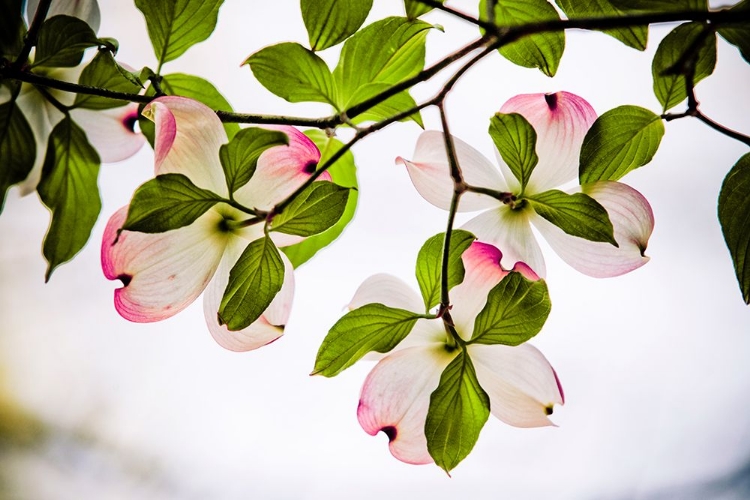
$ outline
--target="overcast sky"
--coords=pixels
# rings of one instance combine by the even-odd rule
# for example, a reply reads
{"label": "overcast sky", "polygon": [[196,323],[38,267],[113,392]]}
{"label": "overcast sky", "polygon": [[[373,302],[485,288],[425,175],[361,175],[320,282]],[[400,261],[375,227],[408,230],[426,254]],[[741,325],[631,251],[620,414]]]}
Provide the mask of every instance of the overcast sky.
{"label": "overcast sky", "polygon": [[[557,428],[516,429],[490,418],[473,453],[448,477],[435,466],[407,466],[389,455],[386,436],[369,437],[357,424],[356,413],[359,389],[372,364],[364,361],[333,379],[309,376],[319,344],[360,283],[375,272],[391,272],[415,286],[414,261],[424,240],[444,229],[447,215],[418,196],[403,167],[393,165],[395,156],[411,157],[420,129],[412,123],[398,124],[361,142],[354,150],[360,180],[360,203],[356,219],[337,243],[296,271],[295,306],[284,337],[270,346],[243,355],[225,351],[212,340],[205,326],[200,301],[173,318],[156,324],[132,324],[118,316],[111,301],[116,284],[102,277],[98,248],[105,222],[153,172],[153,154],[147,147],[130,160],[101,167],[103,209],[90,243],[73,262],[58,268],[49,284],[43,284],[45,265],[40,249],[49,216],[34,194],[23,199],[12,189],[0,220],[0,373],[18,403],[50,425],[86,438],[39,456],[12,462],[31,498],[369,498],[558,498],[653,498],[678,486],[696,494],[699,483],[733,473],[750,460],[750,313],[742,301],[716,217],[716,202],[722,178],[748,147],[687,118],[670,123],[654,162],[622,179],[648,197],[657,219],[646,266],[624,277],[602,280],[586,277],[569,268],[544,246],[553,311],[541,334],[533,340],[557,370],[566,393],[566,405],[555,410]],[[514,94],[566,90],[585,97],[600,114],[618,105],[633,104],[660,111],[651,88],[650,62],[657,45],[669,28],[652,28],[647,52],[639,53],[602,34],[570,32],[558,75],[551,80],[536,70],[515,67],[495,53],[471,70],[447,99],[453,133],[492,158],[487,119]],[[225,0],[214,35],[163,70],[201,75],[217,85],[237,111],[317,116],[330,113],[325,105],[289,104],[260,87],[242,61],[267,44],[307,40],[296,0],[270,2]],[[734,48],[719,40],[716,73],[696,87],[703,112],[728,127],[750,133],[750,69]],[[142,16],[129,1],[103,0],[100,34],[120,40],[118,59],[135,67],[156,66]],[[428,35],[428,64],[477,36],[475,28],[434,12],[424,19],[445,27]],[[403,12],[399,0],[376,0],[368,22]],[[432,109],[424,113],[426,129],[439,129],[439,117]],[[429,98],[439,86],[427,83],[413,92],[416,97]],[[471,12],[474,2],[455,0],[453,6]],[[337,48],[323,53],[335,65]]]}

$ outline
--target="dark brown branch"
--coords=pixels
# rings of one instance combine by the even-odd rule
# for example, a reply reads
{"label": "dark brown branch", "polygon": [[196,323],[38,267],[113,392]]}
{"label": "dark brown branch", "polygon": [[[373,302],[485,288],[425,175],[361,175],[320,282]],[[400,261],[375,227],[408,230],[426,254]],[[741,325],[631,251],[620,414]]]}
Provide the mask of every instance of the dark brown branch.
{"label": "dark brown branch", "polygon": [[51,0],[41,0],[39,3],[33,19],[25,37],[23,46],[18,56],[12,65],[14,69],[19,70],[26,64],[32,48],[36,45],[38,39],[39,31],[47,16],[51,4]]}

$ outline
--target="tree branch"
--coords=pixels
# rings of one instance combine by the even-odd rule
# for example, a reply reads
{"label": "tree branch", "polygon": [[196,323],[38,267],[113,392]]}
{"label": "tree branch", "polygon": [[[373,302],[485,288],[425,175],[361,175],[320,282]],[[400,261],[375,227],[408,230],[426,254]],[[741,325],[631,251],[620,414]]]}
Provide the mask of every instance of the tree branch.
{"label": "tree branch", "polygon": [[19,70],[26,64],[32,48],[35,46],[38,40],[39,31],[47,16],[51,4],[51,0],[41,0],[38,5],[33,19],[24,39],[24,44],[20,53],[12,65],[14,69]]}

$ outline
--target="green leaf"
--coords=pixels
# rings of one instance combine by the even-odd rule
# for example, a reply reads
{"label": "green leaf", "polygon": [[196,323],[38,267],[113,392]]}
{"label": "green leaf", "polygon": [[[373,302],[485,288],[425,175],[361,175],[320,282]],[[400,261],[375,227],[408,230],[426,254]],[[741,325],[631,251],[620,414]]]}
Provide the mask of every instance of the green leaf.
{"label": "green leaf", "polygon": [[429,407],[425,425],[425,432],[428,450],[435,463],[447,472],[453,469],[470,453],[477,441],[481,430],[489,417],[490,409],[489,397],[479,384],[473,364],[464,349],[446,368],[443,372],[437,389],[431,394]]}
{"label": "green leaf", "polygon": [[72,259],[84,246],[96,221],[101,208],[101,203],[97,181],[100,164],[100,160],[96,151],[89,143],[83,130],[74,123],[70,118],[66,117],[57,124],[50,135],[41,180],[37,188],[41,201],[51,210],[51,222],[43,244],[43,253],[48,262],[48,267],[45,277],[47,282],[57,266]]}
{"label": "green leaf", "polygon": [[271,225],[271,230],[283,233],[304,236],[308,236],[320,233],[333,226],[341,217],[345,210],[350,190],[327,181],[316,181],[301,193],[286,207],[282,213],[275,216]]}
{"label": "green leaf", "polygon": [[[440,302],[441,294],[441,277],[443,246],[445,233],[440,233],[428,239],[419,251],[416,266],[416,276],[425,305],[427,311]],[[449,289],[461,283],[464,278],[465,270],[461,256],[476,238],[473,234],[463,230],[453,230],[451,237],[448,262],[448,285]]]}
{"label": "green leaf", "polygon": [[585,136],[580,155],[579,178],[581,184],[590,183],[602,180],[618,180],[631,171],[650,162],[657,151],[665,130],[664,124],[659,116],[648,110],[637,106],[626,105],[612,109],[599,116]]}
{"label": "green leaf", "polygon": [[[358,198],[356,168],[351,150],[347,152],[340,158],[327,170],[336,184],[350,188],[348,200],[343,214],[336,224],[323,232],[306,238],[301,242],[281,249],[287,256],[296,268],[308,260],[319,250],[328,245],[341,235],[345,228],[353,218],[356,211]],[[329,137],[322,130],[310,129],[304,132],[314,142],[321,151],[321,158],[319,165],[323,164],[344,145],[335,138]]]}
{"label": "green leaf", "polygon": [[189,178],[182,174],[169,173],[158,176],[148,181],[139,187],[134,194],[129,207],[127,218],[122,229],[147,233],[159,233],[190,225],[218,202],[223,200],[220,196],[210,191],[195,186]]}
{"label": "green leaf", "polygon": [[220,305],[218,313],[218,320],[220,325],[226,325],[230,331],[236,331],[244,329],[257,320],[268,307],[273,299],[282,287],[284,281],[285,267],[278,250],[270,238],[266,236],[255,240],[248,245],[230,272],[229,281]]}
{"label": "green leaf", "polygon": [[0,57],[6,57],[11,60],[21,51],[23,43],[23,38],[26,31],[23,16],[23,0],[0,0],[0,32]]}
{"label": "green leaf", "polygon": [[502,157],[520,183],[522,192],[525,188],[538,161],[538,157],[535,150],[537,135],[530,123],[522,115],[515,113],[506,114],[498,113],[490,119],[489,133]]}
{"label": "green leaf", "polygon": [[[662,41],[656,51],[652,64],[653,86],[656,97],[662,105],[665,112],[687,98],[685,74],[693,74],[693,86],[713,72],[716,62],[716,37],[711,28],[701,23],[693,22],[680,25],[670,32]],[[693,48],[697,49],[697,53],[688,54]]]}
{"label": "green leaf", "polygon": [[432,26],[422,21],[410,21],[405,18],[390,17],[371,24],[358,32],[344,43],[338,64],[332,73],[337,93],[337,103],[341,109],[359,91],[360,87],[370,83],[381,83],[396,84],[417,74],[423,69],[425,57],[425,40],[427,32]]}
{"label": "green leaf", "polygon": [[36,154],[36,142],[31,127],[13,98],[11,100],[0,105],[0,214],[3,208],[7,190],[13,185],[26,179],[35,162]]}
{"label": "green leaf", "polygon": [[33,66],[62,67],[71,67],[76,66],[81,62],[85,48],[99,46],[99,41],[94,32],[86,22],[71,16],[58,15],[45,20],[40,29]]}
{"label": "green leaf", "polygon": [[249,64],[252,71],[257,80],[267,89],[276,95],[290,102],[321,102],[335,105],[335,87],[331,73],[327,65],[321,58],[311,51],[296,43],[287,42],[274,45],[262,49],[249,57],[243,64]]}
{"label": "green leaf", "polygon": [[[208,81],[197,76],[179,73],[164,75],[161,84],[162,90],[168,95],[175,95],[195,99],[215,110],[232,111],[232,107],[219,91]],[[153,148],[154,123],[141,115],[139,109],[139,125],[142,132],[147,138]],[[223,123],[229,140],[240,130],[239,123]],[[155,93],[153,87],[149,87],[146,94],[151,96]]]}
{"label": "green leaf", "polygon": [[[352,121],[355,125],[368,121],[379,121],[384,120],[403,112],[417,107],[418,106],[407,90],[395,95],[359,114]],[[385,83],[371,83],[361,86],[351,97],[349,101],[343,108],[348,109],[369,99],[390,88],[393,84]],[[408,116],[401,121],[412,120],[417,123],[420,127],[425,128],[419,110]]]}
{"label": "green leaf", "polygon": [[369,352],[374,351],[382,353],[388,352],[398,345],[411,331],[421,315],[410,311],[389,307],[382,304],[371,303],[350,311],[332,327],[320,346],[312,374],[333,377],[356,362]]}
{"label": "green leaf", "polygon": [[[424,4],[417,0],[404,0],[405,6],[406,15],[408,19],[413,20],[425,14],[433,9],[433,8]],[[444,3],[444,0],[438,0],[440,4]]]}
{"label": "green leaf", "polygon": [[275,146],[289,144],[289,138],[284,132],[257,128],[247,128],[238,132],[229,142],[220,147],[219,156],[224,172],[229,193],[232,194],[247,183],[253,177],[260,155],[268,149]]}
{"label": "green leaf", "polygon": [[[569,19],[584,18],[607,17],[612,17],[624,14],[623,10],[618,8],[608,0],[556,0],[557,5],[560,7]],[[645,50],[647,45],[648,25],[642,25],[640,26],[635,26],[602,30],[601,31],[615,38],[628,46],[641,51]]]}
{"label": "green leaf", "polygon": [[499,344],[517,346],[529,340],[540,332],[551,310],[551,303],[546,283],[542,280],[533,281],[527,279],[518,272],[511,272],[504,278],[489,292],[485,306],[480,312],[475,320],[474,329],[470,343],[489,344]]}
{"label": "green leaf", "polygon": [[310,45],[313,51],[323,50],[342,42],[356,32],[364,22],[373,4],[373,0],[301,0],[300,4],[303,20],[309,36]]}
{"label": "green leaf", "polygon": [[[539,68],[546,76],[553,77],[557,71],[565,46],[565,34],[561,31],[556,32],[540,33],[524,37],[499,49],[500,54],[513,63],[527,68]],[[496,22],[500,26],[517,26],[526,24],[560,19],[556,9],[546,0],[498,0],[495,7]],[[487,5],[487,0],[480,0],[479,8],[480,18],[486,19]]]}
{"label": "green leaf", "polygon": [[606,242],[618,247],[613,234],[613,227],[605,208],[588,195],[581,193],[570,194],[557,190],[551,190],[526,198],[532,207],[538,214],[570,235],[577,236],[591,241]]}
{"label": "green leaf", "polygon": [[[119,66],[108,50],[100,50],[92,60],[83,70],[79,78],[78,84],[108,89],[114,91],[127,92],[137,94],[142,88],[124,74],[128,71]],[[92,109],[107,109],[126,105],[127,101],[119,100],[87,94],[77,94],[74,106]]]}
{"label": "green leaf", "polygon": [[730,252],[743,299],[746,304],[750,304],[750,152],[741,157],[725,178],[722,185],[718,201],[718,216],[726,243]]}
{"label": "green leaf", "polygon": [[[718,29],[718,33],[729,43],[735,46],[739,49],[740,53],[745,60],[750,64],[750,22],[746,22],[722,26]],[[750,10],[750,0],[743,0],[730,9],[733,12]]]}
{"label": "green leaf", "polygon": [[218,12],[224,0],[135,0],[136,7],[143,13],[146,20],[148,33],[160,68],[166,62],[176,59],[196,43],[206,40],[214,30],[217,20]]}

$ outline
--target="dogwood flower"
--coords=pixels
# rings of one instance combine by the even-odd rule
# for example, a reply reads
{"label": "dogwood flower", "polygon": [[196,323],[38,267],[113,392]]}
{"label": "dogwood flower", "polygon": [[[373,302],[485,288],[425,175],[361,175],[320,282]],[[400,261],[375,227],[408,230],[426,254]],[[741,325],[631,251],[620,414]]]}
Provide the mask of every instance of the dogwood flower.
{"label": "dogwood flower", "polygon": [[[394,457],[407,463],[422,464],[434,462],[428,452],[425,425],[431,394],[438,386],[442,372],[459,353],[450,347],[442,319],[419,319],[411,332],[395,349],[381,359],[365,379],[357,412],[359,423],[368,434],[375,435],[382,430],[388,437],[390,450]],[[475,368],[478,381],[489,397],[491,413],[503,422],[516,427],[534,427],[554,425],[548,418],[554,404],[564,404],[564,395],[554,369],[540,351],[525,342],[518,346],[468,344],[466,348]],[[495,246],[475,241],[462,255],[465,272],[464,281],[451,290],[451,316],[458,334],[467,342],[471,337],[476,316],[485,305],[489,291],[510,273],[500,265],[502,254]],[[418,295],[400,279],[385,273],[369,277],[360,287],[348,307],[354,309],[373,302],[412,311],[420,311],[424,307]],[[535,281],[539,277],[524,263],[518,261],[512,269]]]}
{"label": "dogwood flower", "polygon": [[[134,132],[134,125],[138,118],[136,102],[105,110],[76,108],[69,111],[74,122],[83,129],[90,143],[97,151],[102,163],[118,162],[132,156],[144,145],[145,139],[142,134]],[[47,141],[54,128],[65,116],[44,94],[47,94],[64,106],[71,106],[75,102],[76,94],[45,87],[43,94],[34,84],[23,83],[16,102],[31,128],[36,144],[36,158],[33,166],[26,179],[18,184],[20,194],[25,195],[35,190],[41,178],[42,168],[47,150]],[[65,15],[79,18],[87,23],[96,33],[100,22],[100,12],[96,0],[73,0],[62,2],[53,2],[48,12],[48,18],[58,15]],[[85,64],[70,68],[35,68],[35,73],[59,80],[77,83]],[[33,19],[39,0],[31,0],[27,5],[27,19]],[[0,89],[0,104],[10,99],[10,92],[5,89]]]}
{"label": "dogwood flower", "polygon": [[[126,220],[128,207],[123,207],[111,217],[105,229],[101,251],[102,269],[109,280],[122,280],[123,286],[115,291],[115,307],[121,316],[135,322],[152,322],[169,318],[189,305],[204,291],[204,311],[209,330],[216,341],[228,350],[243,351],[257,348],[279,338],[289,315],[294,291],[293,266],[281,252],[285,270],[283,286],[260,318],[242,331],[230,331],[217,321],[217,314],[232,268],[248,243],[264,235],[262,224],[240,227],[227,227],[226,220],[243,220],[247,215],[226,204],[218,203],[190,225],[162,233],[151,234],[127,231],[118,232]],[[155,174],[179,173],[185,175],[197,186],[226,198],[229,194],[219,156],[219,148],[228,140],[222,123],[211,109],[200,103],[187,98],[168,96],[153,100],[142,112],[155,123]],[[277,127],[289,137],[289,145],[272,147],[261,154],[254,174],[249,182],[234,193],[235,200],[247,207],[268,210],[289,195],[310,176],[310,167],[320,160],[320,152],[312,141],[294,127]],[[281,247],[299,241],[299,237],[273,233],[275,243]],[[330,180],[327,174],[320,177]]]}
{"label": "dogwood flower", "polygon": [[[463,193],[458,211],[486,210],[462,226],[481,240],[491,242],[503,249],[505,262],[524,261],[542,277],[546,274],[544,259],[531,229],[535,227],[564,261],[582,273],[595,277],[613,277],[629,272],[645,264],[649,259],[644,253],[654,225],[653,213],[647,201],[638,191],[621,182],[601,181],[577,188],[594,199],[607,210],[618,246],[570,235],[535,212],[531,204],[520,202],[525,196],[530,198],[577,179],[579,154],[586,133],[597,117],[590,104],[582,98],[566,91],[552,94],[527,94],[513,97],[502,106],[500,113],[519,113],[532,125],[537,134],[536,151],[539,159],[523,192],[519,182],[496,150],[496,156],[500,166],[500,171],[484,156],[468,144],[454,137],[457,156],[465,181],[469,184],[512,195],[503,200],[472,192]],[[418,138],[413,160],[397,158],[397,162],[405,165],[416,189],[427,201],[440,208],[449,209],[453,189],[442,131],[425,131]]]}

